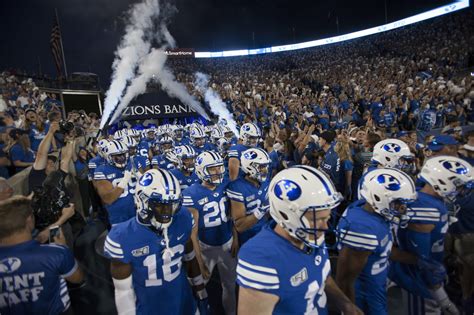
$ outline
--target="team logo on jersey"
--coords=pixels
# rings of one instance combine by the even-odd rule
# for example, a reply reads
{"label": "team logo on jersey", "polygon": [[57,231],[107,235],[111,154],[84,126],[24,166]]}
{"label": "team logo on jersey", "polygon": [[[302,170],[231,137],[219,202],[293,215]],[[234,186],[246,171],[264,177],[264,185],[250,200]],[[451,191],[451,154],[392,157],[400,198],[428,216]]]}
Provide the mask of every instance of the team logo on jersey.
{"label": "team logo on jersey", "polygon": [[322,256],[320,255],[318,255],[316,256],[314,262],[315,260],[315,265],[318,266],[320,265],[322,261]]}
{"label": "team logo on jersey", "polygon": [[218,197],[219,195],[218,191],[217,193],[216,191],[213,195],[213,197]]}
{"label": "team logo on jersey", "polygon": [[249,160],[253,160],[253,159],[257,158],[258,154],[254,151],[249,151],[251,152],[246,152],[244,155],[245,158]]}
{"label": "team logo on jersey", "polygon": [[144,187],[148,186],[152,183],[153,179],[153,177],[151,173],[145,173],[141,178],[139,184]]}
{"label": "team logo on jersey", "polygon": [[290,180],[284,179],[276,183],[274,188],[274,192],[277,198],[281,199],[279,200],[284,200],[293,201],[297,199],[301,196],[302,192],[301,188],[294,182]]}
{"label": "team logo on jersey", "polygon": [[383,146],[383,148],[384,150],[391,153],[395,153],[400,152],[401,148],[398,144],[392,143],[388,143]]}
{"label": "team logo on jersey", "polygon": [[451,161],[447,160],[442,163],[443,167],[444,167],[449,171],[453,173],[460,174],[466,174],[468,173],[468,169],[463,165],[460,163],[456,161]]}
{"label": "team logo on jersey", "polygon": [[18,269],[19,269],[21,265],[21,261],[19,258],[15,257],[9,257],[0,261],[0,273],[12,273]]}
{"label": "team logo on jersey", "polygon": [[149,246],[146,246],[141,248],[133,250],[132,249],[132,254],[134,257],[138,257],[146,255],[150,254],[149,253]]}
{"label": "team logo on jersey", "polygon": [[308,273],[306,267],[304,267],[304,268],[290,278],[291,285],[294,287],[296,287],[300,285],[308,279]]}
{"label": "team logo on jersey", "polygon": [[400,190],[401,186],[401,184],[398,179],[391,175],[387,174],[382,174],[377,177],[377,179],[378,183],[383,184],[385,189],[392,191],[396,191]]}

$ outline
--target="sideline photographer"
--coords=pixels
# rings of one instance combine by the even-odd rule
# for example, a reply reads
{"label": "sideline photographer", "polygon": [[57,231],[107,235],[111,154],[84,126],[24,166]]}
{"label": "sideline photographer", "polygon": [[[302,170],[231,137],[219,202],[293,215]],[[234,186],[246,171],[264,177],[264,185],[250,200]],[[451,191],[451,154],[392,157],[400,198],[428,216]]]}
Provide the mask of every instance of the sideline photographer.
{"label": "sideline photographer", "polygon": [[36,228],[39,233],[36,235],[36,239],[42,243],[48,241],[49,231],[49,227],[58,225],[62,227],[65,234],[68,245],[72,246],[73,240],[72,231],[70,226],[67,222],[75,213],[75,205],[69,202],[71,197],[65,186],[64,180],[69,172],[69,166],[74,148],[74,144],[73,137],[68,134],[63,134],[67,144],[60,153],[59,171],[58,168],[58,159],[52,155],[48,155],[51,145],[56,133],[61,130],[59,122],[52,122],[49,130],[46,136],[39,145],[37,156],[29,175],[29,191],[33,193],[32,204],[33,210],[36,220]]}

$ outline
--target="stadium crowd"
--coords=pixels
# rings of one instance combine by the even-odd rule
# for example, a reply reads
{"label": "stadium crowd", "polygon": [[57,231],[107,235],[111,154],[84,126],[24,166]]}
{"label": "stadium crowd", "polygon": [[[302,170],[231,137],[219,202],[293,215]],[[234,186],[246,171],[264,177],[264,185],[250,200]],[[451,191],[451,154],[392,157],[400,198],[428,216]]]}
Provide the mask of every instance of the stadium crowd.
{"label": "stadium crowd", "polygon": [[68,289],[84,290],[84,274],[72,254],[77,239],[90,223],[100,220],[106,228],[98,255],[106,256],[118,314],[168,314],[219,313],[207,301],[215,291],[205,291],[214,269],[218,270],[223,311],[230,314],[253,314],[317,314],[338,309],[346,314],[388,314],[386,282],[403,289],[404,314],[474,314],[474,209],[471,191],[474,186],[474,91],[472,74],[466,71],[474,44],[472,12],[467,11],[360,39],[293,52],[207,60],[169,59],[169,65],[196,98],[203,98],[194,83],[197,70],[211,75],[211,87],[218,92],[239,125],[239,136],[235,136],[225,120],[186,124],[138,124],[125,128],[120,123],[98,137],[100,118],[97,114],[71,110],[64,118],[64,107],[56,94],[43,92],[32,79],[21,80],[6,70],[0,77],[0,314],[58,314],[82,311],[68,296]]}

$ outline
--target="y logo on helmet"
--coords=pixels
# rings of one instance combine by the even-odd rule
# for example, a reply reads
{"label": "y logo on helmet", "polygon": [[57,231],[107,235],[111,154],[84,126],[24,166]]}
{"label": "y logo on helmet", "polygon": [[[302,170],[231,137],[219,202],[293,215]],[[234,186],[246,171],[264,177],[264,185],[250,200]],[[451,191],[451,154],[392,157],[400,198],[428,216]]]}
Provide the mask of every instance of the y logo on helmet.
{"label": "y logo on helmet", "polygon": [[275,195],[281,200],[286,200],[293,201],[297,199],[301,196],[302,192],[301,188],[294,182],[290,180],[280,180],[280,181],[276,183],[274,190]]}
{"label": "y logo on helmet", "polygon": [[465,166],[460,163],[456,161],[451,161],[447,160],[449,161],[444,161],[442,164],[447,170],[453,173],[460,174],[466,174],[468,173],[468,169]]}
{"label": "y logo on helmet", "polygon": [[245,125],[244,127],[243,125],[243,129],[242,127],[243,131],[249,132],[247,131],[250,131],[250,126],[249,125]]}
{"label": "y logo on helmet", "polygon": [[246,153],[245,152],[244,157],[249,160],[253,160],[253,159],[257,158],[257,153],[255,151],[251,151]]}
{"label": "y logo on helmet", "polygon": [[203,161],[203,158],[202,157],[198,157],[196,160],[196,162],[199,166]]}
{"label": "y logo on helmet", "polygon": [[396,191],[400,190],[401,186],[401,184],[398,180],[398,179],[391,175],[387,174],[382,174],[377,177],[377,181],[381,184],[383,184],[385,189],[392,191]]}
{"label": "y logo on helmet", "polygon": [[148,173],[145,173],[141,178],[139,183],[140,183],[141,186],[147,186],[151,184],[153,180],[153,178],[152,174]]}
{"label": "y logo on helmet", "polygon": [[0,261],[0,273],[12,273],[18,269],[19,269],[21,265],[21,261],[19,258],[15,257],[9,257]]}
{"label": "y logo on helmet", "polygon": [[401,148],[398,144],[392,143],[387,143],[389,144],[385,144],[383,148],[386,151],[392,153],[396,153],[400,151],[401,149]]}
{"label": "y logo on helmet", "polygon": [[182,151],[182,149],[178,147],[178,148],[175,149],[175,153],[178,154],[180,154]]}

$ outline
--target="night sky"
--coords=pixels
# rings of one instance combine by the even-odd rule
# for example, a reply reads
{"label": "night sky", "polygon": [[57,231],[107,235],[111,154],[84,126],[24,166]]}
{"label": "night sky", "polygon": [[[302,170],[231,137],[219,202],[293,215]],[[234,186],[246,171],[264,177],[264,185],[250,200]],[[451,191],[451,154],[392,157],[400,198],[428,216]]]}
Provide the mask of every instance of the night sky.
{"label": "night sky", "polygon": [[[173,17],[169,28],[179,47],[194,48],[201,51],[264,47],[316,39],[337,34],[336,15],[339,21],[339,33],[341,34],[385,23],[385,9],[384,0],[364,0],[358,1],[336,0],[327,1],[303,0],[167,0],[175,5],[178,11]],[[114,52],[124,31],[126,11],[136,1],[118,0],[1,0],[0,4],[0,70],[13,68],[22,69],[32,73],[38,73],[40,62],[42,72],[55,77],[55,70],[49,44],[50,35],[54,16],[54,8],[58,10],[67,64],[68,73],[81,71],[97,73],[101,80],[103,89],[107,89],[109,83]],[[452,2],[435,0],[386,0],[388,17],[389,22]]]}

